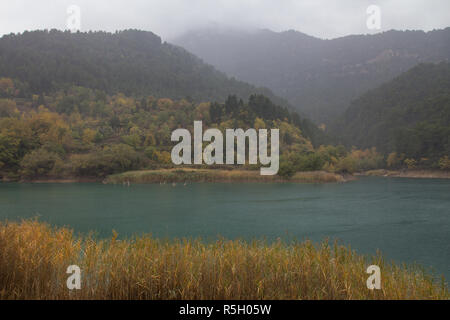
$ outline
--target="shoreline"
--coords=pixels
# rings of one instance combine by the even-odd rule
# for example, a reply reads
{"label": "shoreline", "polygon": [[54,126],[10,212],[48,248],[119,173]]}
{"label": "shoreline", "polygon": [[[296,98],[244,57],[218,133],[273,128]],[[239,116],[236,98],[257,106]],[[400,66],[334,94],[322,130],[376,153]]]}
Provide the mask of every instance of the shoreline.
{"label": "shoreline", "polygon": [[31,183],[35,184],[56,183],[66,184],[71,183],[99,183],[103,181],[103,179],[97,178],[49,178],[47,179],[43,178],[27,180],[20,180],[8,179],[2,178],[4,179],[0,179],[0,184],[1,182],[6,183]]}
{"label": "shoreline", "polygon": [[131,171],[109,176],[102,182],[106,184],[120,184],[135,183],[139,184],[154,183],[184,183],[189,182],[210,183],[231,183],[235,182],[244,183],[341,183],[357,179],[351,175],[343,175],[321,171],[299,172],[295,173],[294,176],[288,179],[277,176],[261,176],[258,170],[231,170],[209,169],[198,169],[184,168],[182,169],[172,169],[150,170]]}
{"label": "shoreline", "polygon": [[343,183],[358,180],[359,177],[367,177],[374,176],[378,177],[399,178],[436,179],[450,179],[450,171],[432,170],[390,170],[384,169],[370,170],[348,174],[344,174],[332,173],[324,171],[314,171],[296,172],[292,178],[284,178],[277,175],[273,176],[261,176],[257,170],[230,170],[216,169],[175,168],[171,169],[143,170],[128,171],[121,173],[109,175],[104,178],[92,177],[88,177],[40,178],[28,180],[0,179],[0,181],[5,183],[9,182],[41,184],[50,183],[59,183],[63,184],[74,183],[88,183],[121,184],[133,183],[140,184],[197,182],[200,183],[308,183]]}
{"label": "shoreline", "polygon": [[183,168],[176,169],[171,169],[143,170],[128,171],[121,173],[109,175],[103,178],[95,177],[67,177],[61,178],[53,177],[22,180],[6,179],[0,179],[0,182],[8,183],[8,182],[40,184],[53,183],[59,183],[63,184],[74,183],[92,183],[115,184],[122,184],[133,183],[138,184],[191,183],[195,182],[202,183],[298,183],[341,183],[356,180],[357,178],[350,174],[339,174],[320,171],[296,172],[292,178],[284,178],[277,175],[271,176],[261,176],[258,170],[237,170]]}
{"label": "shoreline", "polygon": [[380,169],[376,170],[370,170],[359,173],[355,173],[356,176],[372,176],[387,177],[402,178],[433,179],[450,179],[450,171],[432,170],[418,170],[420,169],[414,170],[393,170]]}

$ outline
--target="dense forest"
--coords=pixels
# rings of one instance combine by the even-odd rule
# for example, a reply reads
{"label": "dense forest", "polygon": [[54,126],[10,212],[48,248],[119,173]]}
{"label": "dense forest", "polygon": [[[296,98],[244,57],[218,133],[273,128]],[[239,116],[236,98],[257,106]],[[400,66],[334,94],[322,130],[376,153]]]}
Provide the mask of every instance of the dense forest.
{"label": "dense forest", "polygon": [[[172,131],[178,128],[192,129],[194,120],[202,120],[205,127],[214,127],[223,131],[227,128],[280,128],[280,145],[281,157],[279,175],[289,178],[296,172],[321,170],[338,173],[344,173],[390,167],[394,168],[415,167],[450,169],[449,151],[450,105],[450,71],[448,63],[420,65],[354,101],[344,116],[328,130],[335,141],[334,145],[329,144],[330,138],[313,123],[292,110],[290,106],[265,89],[258,89],[250,85],[227,77],[180,48],[161,42],[160,38],[149,32],[129,30],[112,34],[103,32],[73,33],[54,31],[38,31],[6,36],[0,39],[0,180],[25,180],[80,177],[100,179],[112,174],[137,169],[171,168],[170,151],[174,144],[170,139]],[[245,169],[253,170],[259,167],[246,165]]]}
{"label": "dense forest", "polygon": [[[20,92],[22,98],[29,97],[33,94],[50,94],[60,90],[66,90],[74,85],[103,91],[108,94],[122,93],[139,99],[149,95],[159,98],[184,99],[195,102],[212,101],[224,102],[229,95],[235,95],[243,100],[254,94],[263,94],[277,104],[292,108],[287,101],[276,96],[268,89],[255,87],[247,83],[230,78],[180,47],[161,42],[161,38],[150,32],[134,30],[127,30],[114,33],[100,32],[73,33],[54,30],[43,30],[3,36],[0,40],[0,76],[21,80],[22,85]],[[302,117],[303,132],[316,145],[328,141],[322,130],[306,118]]]}
{"label": "dense forest", "polygon": [[287,151],[293,149],[308,151],[313,149],[311,142],[302,136],[298,115],[293,115],[285,108],[276,106],[267,98],[261,95],[251,95],[247,104],[235,96],[229,96],[225,103],[194,103],[185,99],[175,100],[150,96],[138,100],[123,94],[108,95],[104,91],[76,86],[47,95],[33,95],[30,99],[22,98],[21,88],[27,87],[21,81],[8,78],[0,78],[0,166],[0,171],[9,178],[32,178],[50,176],[104,176],[109,174],[133,169],[171,166],[170,151],[173,144],[170,140],[172,130],[180,127],[192,129],[194,120],[203,120],[204,125],[221,128],[274,126],[282,129],[281,141]]}
{"label": "dense forest", "polygon": [[430,167],[438,167],[441,160],[442,166],[445,156],[447,160],[450,153],[450,64],[442,62],[438,64],[421,64],[408,71],[391,81],[363,95],[352,103],[341,119],[334,124],[332,130],[335,136],[340,136],[343,143],[349,146],[355,145],[362,148],[375,147],[384,154],[388,154],[389,166],[400,166],[405,159],[412,166],[420,165]]}
{"label": "dense forest", "polygon": [[224,101],[228,95],[233,94],[246,99],[252,94],[264,94],[276,103],[287,105],[286,101],[274,96],[268,89],[256,88],[246,83],[228,77],[181,48],[167,43],[162,43],[161,38],[150,32],[134,30],[127,30],[114,33],[100,32],[73,33],[54,30],[43,30],[3,36],[0,40],[0,75],[19,80],[27,84],[29,90],[21,90],[23,94],[46,93],[46,94],[75,85],[102,90],[109,94],[120,93],[131,96],[152,95],[159,98],[187,99],[197,101]]}
{"label": "dense forest", "polygon": [[328,40],[319,39],[296,31],[275,32],[268,30],[260,30],[252,32],[208,29],[189,32],[173,41],[228,74],[244,81],[270,88],[276,94],[287,99],[296,110],[318,123],[330,124],[345,111],[350,102],[366,92],[399,75],[421,62],[438,62],[450,59],[450,27],[443,30],[434,30],[429,32],[417,31],[389,31],[372,35],[354,35]]}
{"label": "dense forest", "polygon": [[[21,88],[28,88],[21,81],[0,77],[0,175],[5,180],[74,177],[88,177],[101,178],[111,174],[136,169],[173,168],[169,152],[174,144],[170,139],[172,130],[182,127],[192,130],[194,120],[202,120],[205,127],[219,128],[223,133],[226,128],[280,128],[281,165],[279,174],[288,177],[296,171],[325,170],[336,172],[352,172],[358,169],[378,168],[383,166],[383,157],[374,150],[353,150],[349,152],[342,146],[324,146],[316,147],[302,134],[302,121],[297,114],[276,105],[268,98],[262,95],[251,95],[246,102],[234,95],[229,96],[224,103],[216,102],[195,103],[185,99],[175,100],[150,96],[139,99],[121,93],[110,95],[101,90],[75,86],[54,92],[50,95],[35,94],[28,98],[22,98]],[[250,170],[258,167],[245,166]]]}

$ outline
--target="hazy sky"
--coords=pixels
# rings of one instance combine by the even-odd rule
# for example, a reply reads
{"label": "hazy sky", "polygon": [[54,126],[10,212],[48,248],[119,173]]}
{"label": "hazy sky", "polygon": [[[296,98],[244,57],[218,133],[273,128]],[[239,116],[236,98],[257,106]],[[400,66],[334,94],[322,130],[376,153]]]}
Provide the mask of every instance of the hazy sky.
{"label": "hazy sky", "polygon": [[[415,29],[428,30],[444,28],[450,26],[450,0],[146,0],[8,0],[0,0],[0,34],[21,32],[25,30],[46,29],[67,29],[67,9],[69,5],[76,5],[81,9],[80,19],[81,31],[96,30],[112,31],[133,28],[152,31],[168,40],[188,30],[211,26],[253,29],[258,28],[265,28],[277,31],[293,29],[322,38],[332,38],[350,34],[372,33],[392,29]],[[381,30],[369,30],[366,24],[369,15],[365,12],[369,5],[378,5],[381,13]]]}

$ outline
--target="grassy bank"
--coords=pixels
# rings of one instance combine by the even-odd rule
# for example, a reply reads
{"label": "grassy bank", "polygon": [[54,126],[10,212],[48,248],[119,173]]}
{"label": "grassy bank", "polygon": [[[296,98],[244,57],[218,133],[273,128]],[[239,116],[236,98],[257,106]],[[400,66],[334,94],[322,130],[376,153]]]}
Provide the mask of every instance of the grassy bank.
{"label": "grassy bank", "polygon": [[[5,299],[440,299],[449,299],[447,286],[435,283],[419,269],[388,264],[380,256],[365,258],[342,246],[323,244],[315,246],[309,242],[288,245],[281,242],[270,244],[260,242],[228,241],[222,240],[208,244],[193,240],[175,240],[170,242],[144,237],[127,240],[117,240],[116,236],[106,240],[95,240],[90,237],[75,237],[71,231],[63,228],[55,228],[33,221],[27,221],[20,223],[0,223],[0,298]],[[82,269],[82,290],[68,290],[66,286],[66,268],[74,263]],[[368,290],[366,286],[367,275],[364,270],[371,264],[380,265],[382,278],[382,290]]]}
{"label": "grassy bank", "polygon": [[198,169],[184,168],[182,169],[143,170],[137,171],[131,171],[119,174],[111,175],[106,178],[104,182],[113,184],[128,183],[173,183],[196,182],[293,182],[314,183],[337,182],[344,182],[347,180],[341,175],[322,171],[302,172],[297,172],[291,179],[284,179],[278,176],[261,176],[259,170],[232,170],[210,169]]}
{"label": "grassy bank", "polygon": [[370,170],[362,173],[362,175],[371,176],[397,177],[408,178],[433,178],[446,179],[450,179],[450,171],[438,170],[423,170],[415,169],[417,170],[410,169],[406,170],[390,170],[381,169],[377,170]]}

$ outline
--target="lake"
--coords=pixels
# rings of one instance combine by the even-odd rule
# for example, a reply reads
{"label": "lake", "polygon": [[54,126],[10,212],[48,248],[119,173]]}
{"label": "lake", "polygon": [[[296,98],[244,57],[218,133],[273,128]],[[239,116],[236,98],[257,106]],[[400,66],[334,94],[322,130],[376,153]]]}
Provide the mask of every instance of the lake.
{"label": "lake", "polygon": [[99,237],[111,237],[113,228],[122,237],[145,233],[164,238],[200,237],[206,241],[214,239],[219,235],[231,239],[240,238],[245,239],[264,238],[270,241],[277,238],[320,241],[325,238],[337,239],[363,254],[375,254],[378,248],[388,259],[398,262],[418,263],[450,278],[450,180],[368,177],[342,184],[243,184],[223,183],[176,185],[105,185],[97,183],[50,184],[0,183],[0,221],[36,217],[57,226],[68,226],[78,232],[95,231]]}

